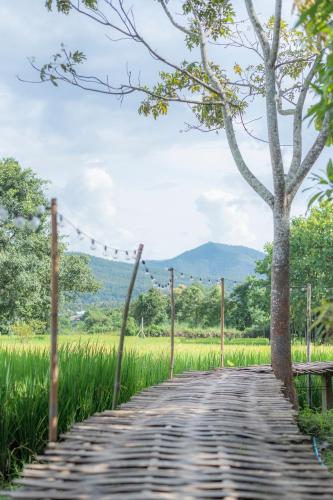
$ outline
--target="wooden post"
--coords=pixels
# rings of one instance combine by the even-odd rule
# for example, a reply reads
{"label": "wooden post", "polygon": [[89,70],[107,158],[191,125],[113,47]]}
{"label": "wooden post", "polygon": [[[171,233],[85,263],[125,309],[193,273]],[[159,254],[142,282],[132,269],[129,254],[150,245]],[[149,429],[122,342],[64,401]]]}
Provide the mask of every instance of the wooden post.
{"label": "wooden post", "polygon": [[140,335],[143,338],[145,338],[144,329],[144,319],[142,315],[141,320]]}
{"label": "wooden post", "polygon": [[[307,320],[306,327],[306,356],[307,362],[311,362],[311,333],[312,311],[311,301],[312,297],[312,291],[311,284],[308,284],[307,287],[307,307],[306,305],[307,311],[306,316]],[[310,408],[312,400],[311,387],[311,376],[309,373],[307,376],[307,403]]]}
{"label": "wooden post", "polygon": [[57,200],[53,198],[51,201],[51,341],[50,364],[50,382],[49,405],[49,442],[57,442],[58,417],[58,364],[57,347],[58,325],[58,287],[59,265],[58,242],[57,213]]}
{"label": "wooden post", "polygon": [[174,290],[174,269],[170,267],[169,271],[170,275],[170,291],[171,313],[171,322],[170,345],[170,361],[169,378],[171,379],[173,378],[174,366],[174,347],[175,325],[175,313]]}
{"label": "wooden post", "polygon": [[131,298],[135,283],[143,250],[143,244],[140,244],[138,250],[136,254],[136,258],[126,298],[121,328],[117,358],[117,362],[115,376],[114,388],[112,404],[113,411],[116,408],[120,391],[121,383],[121,370],[123,354],[124,346],[124,342]]}
{"label": "wooden post", "polygon": [[225,331],[224,333],[225,323],[225,317],[224,319],[225,313],[225,287],[224,278],[221,278],[221,319],[220,317],[221,325],[221,368],[225,367],[224,366],[224,337]]}
{"label": "wooden post", "polygon": [[329,410],[333,408],[333,403],[332,382],[332,374],[330,373],[326,373],[321,376],[322,388],[322,410],[323,412]]}

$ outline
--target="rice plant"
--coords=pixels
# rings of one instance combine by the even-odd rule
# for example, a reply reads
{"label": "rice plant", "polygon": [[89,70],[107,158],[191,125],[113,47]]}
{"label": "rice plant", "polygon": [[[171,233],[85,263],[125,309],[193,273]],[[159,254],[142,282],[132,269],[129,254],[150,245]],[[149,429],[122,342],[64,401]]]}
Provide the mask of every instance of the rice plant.
{"label": "rice plant", "polygon": [[[44,338],[25,343],[9,339],[4,341],[0,348],[0,482],[8,482],[20,471],[22,464],[34,460],[37,454],[43,450],[47,441],[48,429],[49,354]],[[111,408],[115,366],[117,337],[103,336],[92,344],[91,337],[77,339],[73,342],[60,338],[59,365],[59,432],[64,433],[74,422],[81,421],[96,412]],[[131,396],[146,387],[159,383],[168,377],[169,361],[169,339],[148,339],[128,338],[123,363],[121,392],[119,402],[127,401]],[[219,346],[215,344],[189,343],[177,338],[175,354],[175,374],[188,370],[205,370],[219,366],[220,358]],[[231,367],[270,363],[270,347],[265,345],[226,345],[225,350],[225,365]],[[314,360],[333,360],[333,346],[314,346],[312,356]],[[293,350],[294,361],[304,361],[306,357],[305,345],[294,345]],[[314,405],[319,404],[320,382],[314,378]],[[304,403],[304,377],[297,380],[301,403]]]}

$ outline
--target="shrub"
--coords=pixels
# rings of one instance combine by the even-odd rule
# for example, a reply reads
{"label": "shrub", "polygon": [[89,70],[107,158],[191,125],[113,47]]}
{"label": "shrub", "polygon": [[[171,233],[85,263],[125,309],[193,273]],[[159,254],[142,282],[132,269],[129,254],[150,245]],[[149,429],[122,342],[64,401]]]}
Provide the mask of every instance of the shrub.
{"label": "shrub", "polygon": [[31,327],[35,335],[41,335],[45,334],[47,330],[47,326],[45,322],[40,320],[36,320],[30,320],[28,323]]}
{"label": "shrub", "polygon": [[106,314],[103,310],[95,308],[97,309],[92,309],[86,312],[83,317],[82,321],[84,325],[84,330],[89,333],[103,333],[112,330],[112,323],[110,315]]}
{"label": "shrub", "polygon": [[23,339],[24,338],[28,338],[34,336],[35,333],[31,324],[29,323],[19,322],[17,322],[11,326],[11,333],[16,336],[18,336]]}
{"label": "shrub", "polygon": [[144,331],[147,336],[154,337],[160,337],[165,336],[166,332],[166,330],[164,326],[163,325],[159,325],[153,324],[146,327]]}
{"label": "shrub", "polygon": [[134,336],[138,335],[139,332],[139,328],[134,318],[130,316],[127,321],[126,330],[125,334],[128,336]]}

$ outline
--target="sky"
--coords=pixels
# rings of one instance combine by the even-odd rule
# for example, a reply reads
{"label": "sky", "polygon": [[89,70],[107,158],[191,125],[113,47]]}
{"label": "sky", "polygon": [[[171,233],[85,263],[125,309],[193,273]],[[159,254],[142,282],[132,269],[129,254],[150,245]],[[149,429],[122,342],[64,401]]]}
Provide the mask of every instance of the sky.
{"label": "sky", "polygon": [[[185,123],[194,121],[189,109],[181,105],[172,106],[168,115],[157,120],[140,116],[137,111],[140,101],[140,96],[132,96],[120,102],[111,96],[88,93],[66,85],[56,88],[49,84],[22,83],[17,76],[25,80],[38,80],[38,75],[29,67],[28,57],[36,57],[37,62],[44,63],[58,50],[62,42],[69,48],[82,50],[87,55],[86,71],[91,74],[107,75],[115,82],[125,81],[127,67],[144,82],[151,83],[157,80],[158,71],[165,68],[150,58],[142,48],[127,41],[110,42],[104,28],[78,15],[66,16],[45,11],[44,0],[0,0],[1,65],[0,70],[0,157],[15,157],[23,167],[30,167],[42,178],[49,180],[48,197],[57,197],[60,211],[78,227],[95,238],[111,246],[133,249],[141,242],[145,244],[146,258],[169,258],[208,241],[247,246],[262,250],[264,244],[272,239],[272,216],[270,210],[247,185],[236,169],[223,132],[206,134],[196,131],[186,132]],[[152,0],[132,0],[139,28],[157,49],[178,63],[186,55],[182,37],[172,29],[157,3]],[[238,127],[237,135],[243,154],[251,168],[267,186],[271,186],[269,156],[266,144],[252,139]],[[231,69],[236,62],[249,63],[252,54],[242,55],[231,48],[212,47],[212,58]],[[255,5],[263,21],[273,12],[273,0],[256,0]],[[294,203],[293,215],[305,214],[309,194],[300,192]],[[263,115],[263,105],[257,102],[247,117],[253,119]],[[331,152],[327,149],[315,168],[320,170],[324,168]],[[283,140],[290,141],[290,129],[282,122],[281,127]],[[291,0],[284,0],[284,14],[287,19],[291,17]],[[264,120],[254,123],[256,133],[265,135]],[[313,133],[305,128],[305,148],[309,147]],[[244,17],[242,2],[236,1],[240,18]],[[286,163],[290,160],[290,147],[283,149]],[[82,242],[72,241],[73,250],[82,248]]]}

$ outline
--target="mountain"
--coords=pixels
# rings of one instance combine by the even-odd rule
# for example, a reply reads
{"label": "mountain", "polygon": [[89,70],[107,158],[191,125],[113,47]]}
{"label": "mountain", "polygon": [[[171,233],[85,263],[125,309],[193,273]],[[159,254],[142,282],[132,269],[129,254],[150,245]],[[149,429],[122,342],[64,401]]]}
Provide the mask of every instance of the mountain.
{"label": "mountain", "polygon": [[[158,283],[166,284],[169,278],[167,268],[174,267],[176,271],[176,285],[182,282],[186,284],[190,283],[189,276],[193,276],[193,281],[197,281],[199,277],[205,278],[218,279],[223,276],[226,278],[226,289],[231,288],[234,281],[242,281],[250,274],[254,273],[255,262],[263,258],[263,253],[247,247],[229,245],[210,242],[183,253],[173,258],[164,260],[153,260],[145,261],[145,265],[140,265],[139,271],[134,293],[135,297],[152,286],[150,275],[153,275]],[[116,262],[93,256],[89,256],[90,267],[96,279],[102,283],[101,289],[95,294],[83,294],[78,303],[82,305],[87,304],[98,304],[123,301],[126,295],[131,272],[133,265],[123,262]],[[150,270],[149,275],[145,271],[146,267]],[[180,273],[184,273],[184,278],[180,278]]]}
{"label": "mountain", "polygon": [[178,270],[190,275],[217,278],[224,276],[230,280],[243,281],[247,275],[254,273],[255,262],[263,258],[263,253],[247,247],[222,244],[209,242],[194,249],[187,251],[172,259],[155,261],[149,261],[150,267],[157,268],[173,267]]}

